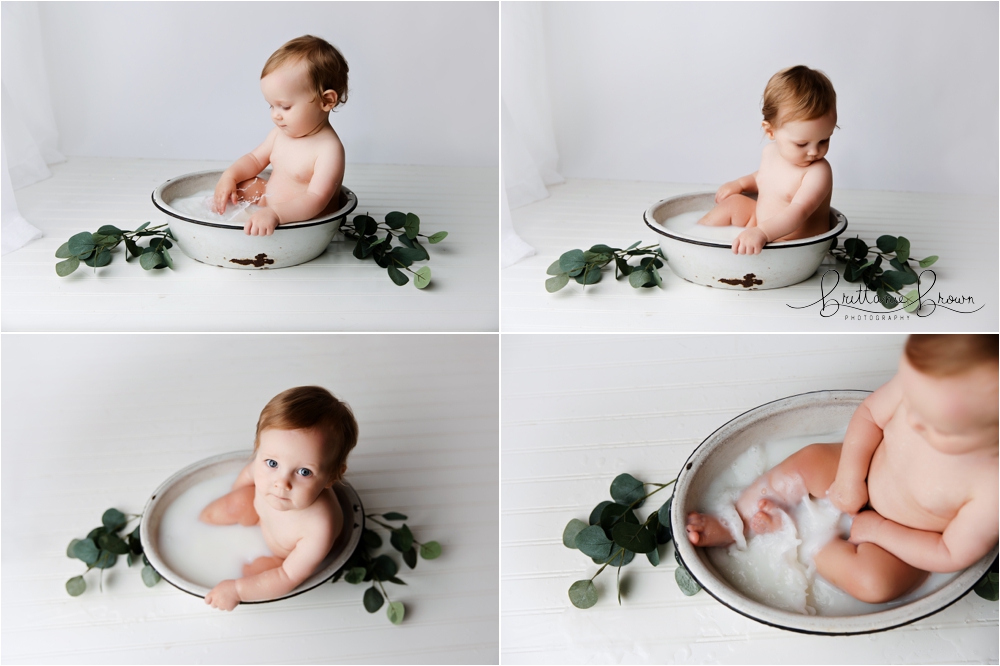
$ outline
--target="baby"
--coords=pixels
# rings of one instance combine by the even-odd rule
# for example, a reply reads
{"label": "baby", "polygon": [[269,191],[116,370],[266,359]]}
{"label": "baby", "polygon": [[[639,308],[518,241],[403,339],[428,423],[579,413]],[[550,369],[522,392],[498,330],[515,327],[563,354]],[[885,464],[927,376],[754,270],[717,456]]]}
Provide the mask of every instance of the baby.
{"label": "baby", "polygon": [[[814,557],[817,573],[858,600],[877,604],[892,600],[921,585],[928,572],[955,572],[971,565],[987,554],[998,540],[998,335],[914,335],[909,338],[896,376],[865,399],[851,419],[842,444],[813,444],[800,450],[766,473],[742,493],[735,504],[747,535],[775,531],[787,517],[786,511],[806,495],[829,499],[835,507],[854,516],[849,540],[833,539]],[[693,513],[687,517],[687,537],[696,546],[727,546],[735,541],[726,524],[715,516]]]}
{"label": "baby", "polygon": [[[267,60],[261,75],[261,89],[268,104],[275,127],[260,146],[238,160],[224,172],[215,189],[212,210],[221,215],[229,203],[236,204],[242,200],[263,205],[245,222],[244,229],[248,235],[271,235],[279,224],[308,220],[339,208],[339,193],[344,174],[345,156],[341,141],[329,122],[329,112],[347,100],[348,64],[338,50],[322,39],[308,35],[288,41]],[[257,177],[269,163],[273,167],[267,182]]]}
{"label": "baby", "polygon": [[[759,254],[765,244],[773,241],[806,238],[827,232],[830,228],[829,210],[832,191],[832,170],[825,157],[837,121],[836,94],[830,81],[823,73],[803,66],[796,66],[780,71],[771,77],[764,91],[762,110],[764,133],[774,142],[764,146],[759,171],[724,184],[716,192],[715,205],[698,223],[711,226],[737,226],[746,228],[732,243],[732,252],[739,254]],[[757,193],[756,202],[742,192]]]}
{"label": "baby", "polygon": [[343,527],[343,513],[331,486],[345,474],[347,456],[357,442],[358,427],[350,408],[323,388],[307,386],[287,390],[272,398],[262,411],[258,422],[253,459],[240,473],[229,493],[208,505],[199,516],[203,522],[221,525],[239,524],[247,526],[259,523],[266,543],[274,555],[259,558],[244,566],[242,579],[221,581],[205,598],[206,603],[223,610],[232,610],[240,602],[272,599],[290,591],[311,576],[330,550]]}

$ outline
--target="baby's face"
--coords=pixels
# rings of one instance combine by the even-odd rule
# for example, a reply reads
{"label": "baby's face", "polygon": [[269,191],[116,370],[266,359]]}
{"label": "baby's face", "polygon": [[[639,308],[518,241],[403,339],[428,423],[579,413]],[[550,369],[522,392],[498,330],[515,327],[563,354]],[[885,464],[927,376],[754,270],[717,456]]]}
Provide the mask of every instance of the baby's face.
{"label": "baby's face", "polygon": [[775,141],[781,157],[795,166],[806,167],[825,156],[828,151],[831,137],[836,125],[836,116],[832,112],[824,116],[809,120],[794,120],[785,122],[775,129],[766,121],[763,123],[766,135]]}
{"label": "baby's face", "polygon": [[908,425],[935,449],[943,453],[957,455],[978,451],[996,451],[998,443],[998,373],[996,364],[983,363],[959,375],[946,377],[933,377],[917,371],[904,356],[900,365],[899,374],[903,380],[903,401],[907,409]]}
{"label": "baby's face", "polygon": [[282,66],[261,79],[261,88],[264,96],[269,105],[273,122],[289,137],[298,138],[313,134],[323,127],[329,120],[329,111],[334,107],[329,101],[318,97],[309,80],[306,61],[299,60]]}
{"label": "baby's face", "polygon": [[334,480],[325,467],[323,438],[317,429],[284,430],[276,429],[265,429],[260,435],[260,442],[253,465],[253,477],[257,495],[262,496],[269,506],[279,511],[305,508],[311,505],[325,488],[330,487]]}

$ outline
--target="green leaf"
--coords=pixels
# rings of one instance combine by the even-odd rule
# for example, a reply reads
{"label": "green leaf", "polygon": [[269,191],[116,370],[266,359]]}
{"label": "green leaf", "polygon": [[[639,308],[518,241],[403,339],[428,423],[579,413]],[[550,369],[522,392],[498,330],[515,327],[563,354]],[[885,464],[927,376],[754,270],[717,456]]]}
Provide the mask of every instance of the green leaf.
{"label": "green leaf", "polygon": [[910,251],[910,241],[904,237],[900,236],[897,240],[895,251],[896,257],[900,262],[904,262],[908,260]]}
{"label": "green leaf", "polygon": [[661,287],[662,285],[662,279],[656,267],[649,270],[652,277],[653,284],[647,284],[643,286],[650,287],[654,286]]}
{"label": "green leaf", "polygon": [[128,545],[115,533],[110,533],[101,536],[98,540],[98,545],[103,551],[107,551],[117,555],[124,555],[130,552]]}
{"label": "green leaf", "polygon": [[89,253],[94,249],[96,244],[91,233],[85,231],[70,237],[67,243],[69,254],[78,256]]}
{"label": "green leaf", "polygon": [[647,527],[643,525],[634,525],[624,521],[616,524],[612,530],[612,536],[615,543],[625,549],[640,553],[647,553],[656,548],[656,543],[654,533],[649,531]]}
{"label": "green leaf", "polygon": [[411,547],[411,549],[403,553],[403,559],[404,561],[410,569],[414,569],[416,567],[418,558],[416,549]]}
{"label": "green leaf", "polygon": [[877,238],[876,244],[880,251],[887,253],[892,253],[896,251],[897,241],[896,237],[889,235],[884,235]]}
{"label": "green leaf", "polygon": [[113,567],[117,561],[118,554],[105,550],[101,550],[99,557],[93,566],[99,569],[105,569]]}
{"label": "green leaf", "polygon": [[897,304],[894,298],[888,294],[884,288],[878,287],[876,291],[877,299],[883,307],[892,310]]}
{"label": "green leaf", "polygon": [[431,283],[431,270],[428,266],[424,266],[415,271],[414,284],[417,289],[424,289]]}
{"label": "green leaf", "polygon": [[65,586],[67,593],[74,597],[81,595],[86,589],[86,584],[82,576],[78,576],[68,579]]}
{"label": "green leaf", "polygon": [[578,270],[582,271],[586,263],[584,258],[583,251],[578,249],[574,249],[567,252],[560,256],[559,265],[562,272],[571,273]]}
{"label": "green leaf", "polygon": [[136,233],[141,231],[147,228],[150,224],[148,221],[137,227],[133,233]]}
{"label": "green leaf", "polygon": [[394,521],[407,520],[408,518],[407,516],[398,512],[390,512],[380,515],[387,520]]}
{"label": "green leaf", "polygon": [[410,550],[413,544],[413,536],[408,526],[404,524],[398,531],[394,531],[390,538],[390,542],[393,547],[401,553]]}
{"label": "green leaf", "polygon": [[415,261],[421,261],[424,257],[424,253],[422,249],[402,247],[397,247],[392,250],[392,256],[401,260],[407,267]]}
{"label": "green leaf", "polygon": [[390,578],[387,581],[398,585],[407,585],[406,583],[397,577],[394,576]]}
{"label": "green leaf", "polygon": [[77,541],[72,547],[72,556],[80,560],[89,565],[95,564],[100,556],[100,550],[91,538]]}
{"label": "green leaf", "polygon": [[560,266],[560,260],[556,260],[546,269],[546,274],[554,276],[559,275],[564,273]]}
{"label": "green leaf", "polygon": [[883,272],[882,279],[894,289],[899,290],[902,286],[915,283],[918,280],[910,273],[892,270]]}
{"label": "green leaf", "polygon": [[409,238],[414,240],[419,232],[419,227],[420,221],[418,216],[412,213],[406,213],[406,221],[404,224],[405,235]]}
{"label": "green leaf", "polygon": [[907,292],[904,296],[904,310],[908,313],[912,313],[919,309],[920,304],[918,291],[914,289]]}
{"label": "green leaf", "polygon": [[918,263],[921,268],[927,268],[934,264],[939,258],[937,255],[933,255],[920,260]]}
{"label": "green leaf", "polygon": [[998,601],[998,562],[996,558],[989,568],[980,579],[973,588],[977,595],[989,601]]}
{"label": "green leaf", "polygon": [[364,606],[369,613],[374,613],[383,605],[383,597],[375,587],[370,587],[364,592],[363,602]]}
{"label": "green leaf", "polygon": [[701,587],[684,566],[679,563],[675,573],[675,581],[685,596],[692,596],[700,591]]}
{"label": "green leaf", "polygon": [[366,569],[363,567],[353,567],[347,571],[344,577],[345,581],[351,584],[359,584],[364,580],[366,573]]}
{"label": "green leaf", "polygon": [[641,244],[641,241],[637,241],[624,250],[628,251],[633,249],[637,247]]}
{"label": "green leaf", "polygon": [[141,571],[141,577],[146,587],[152,587],[158,583],[161,579],[161,577],[150,565],[146,564]]}
{"label": "green leaf", "polygon": [[398,571],[398,566],[392,558],[383,554],[375,558],[372,571],[373,575],[380,580],[387,580],[395,575]]}
{"label": "green leaf", "polygon": [[582,521],[574,518],[565,526],[562,538],[563,543],[567,548],[576,549],[575,541],[576,537],[582,530],[587,528],[589,526]]}
{"label": "green leaf", "polygon": [[583,273],[575,278],[578,283],[585,285],[594,284],[600,281],[602,276],[602,271],[599,267],[592,264],[588,264]]}
{"label": "green leaf", "polygon": [[596,525],[600,523],[604,509],[609,505],[614,503],[610,501],[603,501],[596,506],[592,511],[589,518],[589,525]]}
{"label": "green leaf", "polygon": [[113,225],[103,225],[98,229],[98,233],[103,235],[112,236],[116,236],[120,237],[123,232],[118,228]]}
{"label": "green leaf", "polygon": [[630,265],[627,262],[624,258],[615,256],[616,265],[621,274],[627,276],[631,274],[635,269]]}
{"label": "green leaf", "polygon": [[850,238],[844,241],[844,248],[848,256],[857,259],[862,259],[866,257],[869,251],[869,249],[866,243],[858,238]]}
{"label": "green leaf", "polygon": [[607,532],[621,520],[638,526],[639,522],[633,511],[626,505],[614,503],[606,506],[602,513],[599,525]]}
{"label": "green leaf", "polygon": [[162,259],[158,252],[152,251],[144,251],[140,257],[140,265],[145,270],[152,270],[160,263]]}
{"label": "green leaf", "polygon": [[68,258],[74,255],[69,251],[69,242],[62,244],[57,250],[55,254],[55,258]]}
{"label": "green leaf", "polygon": [[623,552],[620,548],[615,550],[615,556],[608,562],[609,566],[618,567],[627,565],[634,559],[635,553],[632,551],[625,549]]}
{"label": "green leaf", "polygon": [[392,624],[397,625],[403,621],[405,612],[404,605],[400,602],[391,602],[388,607],[387,612],[388,619]]}
{"label": "green leaf", "polygon": [[658,549],[654,547],[654,549],[646,553],[648,559],[651,565],[655,567],[659,565],[660,561],[659,553]]}
{"label": "green leaf", "polygon": [[74,272],[80,266],[80,260],[74,256],[59,262],[54,266],[58,276],[64,277]]}
{"label": "green leaf", "polygon": [[442,548],[438,542],[434,541],[431,541],[421,545],[420,550],[420,555],[423,559],[432,560],[440,556],[442,552]]}
{"label": "green leaf", "polygon": [[671,521],[670,515],[672,503],[672,496],[658,509],[658,522],[660,526],[666,526],[668,530],[670,529]]}
{"label": "green leaf", "polygon": [[393,264],[389,264],[387,268],[388,275],[395,284],[399,286],[402,286],[409,282],[409,278],[404,274]]}
{"label": "green leaf", "polygon": [[613,499],[619,503],[628,505],[634,503],[636,508],[640,507],[644,502],[643,498],[645,494],[643,488],[643,483],[630,475],[631,474],[624,473],[617,476],[613,481],[610,488],[610,493]]}
{"label": "green leaf", "polygon": [[545,288],[548,293],[554,293],[560,290],[568,284],[569,278],[568,274],[563,273],[550,278],[545,281]]}
{"label": "green leaf", "polygon": [[73,559],[77,559],[73,552],[75,545],[80,542],[80,539],[76,539],[72,539],[67,548],[66,553],[67,557]]}
{"label": "green leaf", "polygon": [[102,522],[105,528],[112,532],[116,532],[126,525],[127,521],[126,516],[121,512],[114,508],[109,508],[102,516]]}
{"label": "green leaf", "polygon": [[126,559],[127,567],[131,567],[136,560],[138,558],[135,558],[132,552],[129,552]]}
{"label": "green leaf", "polygon": [[397,211],[392,211],[387,214],[385,218],[386,224],[392,229],[398,229],[403,227],[406,222],[406,216],[404,213]]}
{"label": "green leaf", "polygon": [[588,556],[594,558],[598,558],[603,561],[607,559],[611,552],[612,542],[606,535],[603,528],[599,525],[592,525],[579,532],[576,537],[575,542],[576,548]]}
{"label": "green leaf", "polygon": [[171,255],[168,252],[166,248],[163,248],[160,252],[166,266],[173,269],[174,267]]}
{"label": "green leaf", "polygon": [[634,288],[640,288],[653,281],[652,275],[649,271],[636,268],[629,276],[629,283]]}
{"label": "green leaf", "polygon": [[446,238],[449,233],[445,231],[441,231],[435,233],[428,237],[428,242],[431,244],[436,244],[440,242]]}
{"label": "green leaf", "polygon": [[598,595],[595,584],[590,580],[580,580],[573,583],[569,589],[569,597],[573,605],[578,608],[585,609],[594,606],[598,600]]}
{"label": "green leaf", "polygon": [[142,254],[142,250],[135,241],[130,238],[125,238],[125,242],[126,248],[131,256],[136,257],[140,256]]}

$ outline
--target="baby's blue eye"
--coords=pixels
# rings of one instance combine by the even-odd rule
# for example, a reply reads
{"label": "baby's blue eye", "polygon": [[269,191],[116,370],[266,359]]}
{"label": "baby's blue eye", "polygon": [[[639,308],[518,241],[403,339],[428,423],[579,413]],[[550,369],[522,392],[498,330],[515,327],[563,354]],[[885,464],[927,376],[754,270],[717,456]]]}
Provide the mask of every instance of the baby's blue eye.
{"label": "baby's blue eye", "polygon": [[312,475],[312,471],[306,468],[302,468],[299,470],[299,474],[304,477],[308,477]]}
{"label": "baby's blue eye", "polygon": [[266,462],[265,463],[268,467],[275,468],[278,466],[278,463],[272,459],[268,459],[264,461]]}

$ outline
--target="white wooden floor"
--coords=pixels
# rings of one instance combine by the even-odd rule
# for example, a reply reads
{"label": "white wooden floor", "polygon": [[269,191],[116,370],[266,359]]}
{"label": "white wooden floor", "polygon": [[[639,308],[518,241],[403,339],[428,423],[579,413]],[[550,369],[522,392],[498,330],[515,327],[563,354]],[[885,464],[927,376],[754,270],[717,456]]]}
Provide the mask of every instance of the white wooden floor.
{"label": "white wooden floor", "polygon": [[[496,663],[498,659],[498,335],[319,336],[311,335],[3,335],[2,391],[2,663]],[[408,609],[402,626],[391,626],[383,609],[371,616],[362,607],[363,586],[329,583],[293,599],[221,612],[163,582],[149,590],[141,583],[138,566],[129,571],[119,561],[98,592],[96,571],[87,575],[89,589],[77,599],[67,596],[63,583],[86,567],[64,555],[69,540],[85,536],[109,506],[139,514],[152,491],[175,470],[206,457],[239,449],[251,450],[259,410],[275,394],[294,385],[322,384],[350,403],[360,425],[360,442],[350,457],[348,476],[370,512],[402,511],[418,540],[439,540],[444,555],[399,574],[408,586],[387,585],[390,594]]]}
{"label": "white wooden floor", "polygon": [[74,157],[53,167],[54,177],[15,192],[22,215],[47,235],[2,258],[2,330],[13,331],[498,331],[498,169],[349,164],[345,182],[360,198],[356,214],[367,212],[381,220],[391,209],[417,213],[425,230],[450,232],[446,241],[429,248],[433,284],[421,293],[411,283],[398,288],[374,262],[354,259],[352,243],[333,243],[322,256],[306,264],[274,271],[224,269],[200,264],[177,251],[172,253],[177,269],[147,272],[134,264],[125,264],[120,247],[112,264],[97,271],[83,267],[66,279],[56,276],[54,251],[73,234],[109,223],[132,230],[144,221],[166,219],[151,203],[150,193],[165,180],[185,173],[229,166],[226,162],[91,158]]}
{"label": "white wooden floor", "polygon": [[733,336],[504,335],[502,340],[501,549],[501,659],[503,663],[997,663],[998,605],[970,594],[943,611],[911,625],[883,633],[851,637],[807,636],[768,627],[734,613],[704,592],[685,598],[674,582],[674,560],[670,550],[662,552],[660,566],[655,569],[641,556],[622,570],[628,591],[616,605],[614,572],[606,569],[596,580],[602,596],[596,606],[582,611],[570,605],[566,591],[574,581],[592,576],[598,567],[580,552],[563,547],[560,534],[571,518],[586,520],[593,506],[606,499],[612,478],[625,471],[644,481],[671,481],[692,450],[717,427],[750,408],[789,395],[824,389],[875,389],[894,375],[904,336]]}
{"label": "white wooden floor", "polygon": [[[609,267],[601,283],[584,288],[574,282],[555,294],[545,292],[546,268],[565,251],[601,243],[624,248],[639,240],[651,245],[658,237],[643,223],[642,214],[651,204],[668,197],[689,192],[714,191],[718,185],[703,185],[573,179],[549,189],[550,198],[511,211],[517,233],[537,250],[537,254],[501,271],[502,331],[559,331],[618,332],[706,331],[925,332],[968,331],[995,332],[998,328],[998,198],[989,198],[867,191],[835,190],[832,204],[848,217],[847,238],[855,234],[871,243],[881,234],[903,235],[911,241],[914,256],[921,258],[934,254],[941,258],[933,268],[938,276],[930,295],[974,297],[975,304],[962,309],[984,308],[973,314],[956,314],[939,308],[929,316],[890,321],[844,318],[850,312],[844,307],[833,317],[821,317],[818,304],[798,311],[787,306],[806,306],[821,298],[820,274],[798,285],[775,290],[741,291],[713,289],[683,281],[666,268],[662,269],[663,288],[633,290],[624,279],[616,283]],[[833,298],[855,293],[858,287],[841,280]],[[878,304],[867,309],[883,311]]]}

